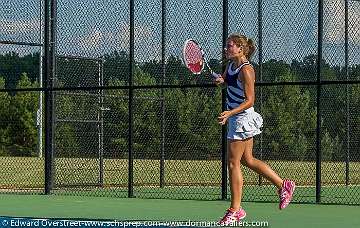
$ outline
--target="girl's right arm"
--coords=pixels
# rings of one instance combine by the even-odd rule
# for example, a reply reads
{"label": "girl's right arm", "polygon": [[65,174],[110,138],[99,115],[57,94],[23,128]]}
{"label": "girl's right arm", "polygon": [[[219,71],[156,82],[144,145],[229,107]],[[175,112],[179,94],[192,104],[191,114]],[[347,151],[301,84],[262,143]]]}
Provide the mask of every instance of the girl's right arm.
{"label": "girl's right arm", "polygon": [[226,85],[226,73],[228,69],[229,64],[227,64],[225,68],[225,70],[222,75],[215,79],[215,83],[218,87],[219,86],[225,87]]}

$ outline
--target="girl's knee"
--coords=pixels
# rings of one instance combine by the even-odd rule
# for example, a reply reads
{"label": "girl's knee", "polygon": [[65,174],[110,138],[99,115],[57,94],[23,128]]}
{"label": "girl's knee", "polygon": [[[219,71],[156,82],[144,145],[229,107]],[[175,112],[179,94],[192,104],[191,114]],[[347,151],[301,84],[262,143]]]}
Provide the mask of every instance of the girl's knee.
{"label": "girl's knee", "polygon": [[251,168],[255,166],[255,158],[251,157],[244,157],[242,161],[243,162],[241,163],[249,168]]}
{"label": "girl's knee", "polygon": [[240,162],[238,160],[234,159],[229,159],[228,162],[228,168],[231,169],[240,168]]}

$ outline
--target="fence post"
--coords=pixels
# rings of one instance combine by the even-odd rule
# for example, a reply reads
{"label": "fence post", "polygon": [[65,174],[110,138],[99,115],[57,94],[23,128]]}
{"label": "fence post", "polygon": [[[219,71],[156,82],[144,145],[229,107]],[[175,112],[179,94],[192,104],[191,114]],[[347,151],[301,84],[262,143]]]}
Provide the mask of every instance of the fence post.
{"label": "fence post", "polygon": [[[259,64],[258,68],[257,75],[259,78],[259,79],[261,83],[263,81],[262,76],[262,63],[263,59],[262,44],[262,20],[263,16],[262,11],[262,0],[258,0],[258,64]],[[263,134],[260,134],[260,158],[262,161],[263,157]],[[263,104],[263,89],[264,88],[260,87],[260,109],[262,112]],[[262,183],[262,176],[260,175],[258,175],[258,181],[259,187]]]}
{"label": "fence post", "polygon": [[54,85],[55,65],[55,59],[56,51],[55,47],[56,39],[56,0],[45,0],[44,9],[45,7],[44,18],[45,16],[44,36],[44,40],[45,58],[43,62],[43,76],[45,84],[44,86],[46,90],[45,91],[45,194],[50,194],[53,184],[54,172],[53,168],[54,152],[54,113],[54,95],[52,90]]}
{"label": "fence post", "polygon": [[[349,171],[350,153],[350,95],[349,84],[346,84],[346,110],[347,116],[346,120],[347,132],[346,155],[346,164],[345,171],[346,185],[348,186],[350,183]],[[348,24],[349,26],[348,19],[349,21],[348,14],[349,1],[345,0],[345,48],[344,46],[345,52],[345,68],[346,80],[349,81],[349,52],[348,47],[349,41]]]}
{"label": "fence post", "polygon": [[134,164],[133,157],[133,103],[133,86],[134,64],[134,0],[130,0],[130,42],[129,47],[130,45],[129,56],[130,60],[129,69],[129,102],[128,100],[129,115],[128,124],[129,122],[128,151],[128,170],[129,168],[128,177],[128,197],[130,198],[134,197],[133,188],[133,176],[134,178],[133,169],[133,162]]}
{"label": "fence post", "polygon": [[321,81],[322,56],[323,36],[323,0],[319,0],[318,5],[318,44],[317,67],[317,103],[316,101],[317,108],[317,113],[316,120],[317,118],[316,140],[316,203],[320,203],[321,201],[321,104],[320,106],[321,98],[321,88],[322,90]]}
{"label": "fence post", "polygon": [[[160,186],[162,189],[165,185],[165,180],[164,176],[165,176],[164,170],[165,166],[165,106],[164,93],[164,89],[165,88],[161,87],[161,137],[161,148],[160,169]],[[163,87],[165,83],[166,69],[166,47],[165,49],[166,43],[166,0],[162,0],[162,9],[161,14],[162,18],[161,25],[162,23],[161,38],[161,84]]]}
{"label": "fence post", "polygon": [[[224,201],[227,197],[227,145],[226,128],[224,124],[222,127],[222,144],[221,142],[222,148],[222,195],[221,197]],[[225,48],[227,36],[228,36],[228,0],[223,0],[223,35],[222,39],[223,43],[223,47],[222,51]],[[226,91],[222,89],[222,107],[223,111],[225,109],[226,97]],[[223,65],[223,70],[224,72],[225,68]]]}

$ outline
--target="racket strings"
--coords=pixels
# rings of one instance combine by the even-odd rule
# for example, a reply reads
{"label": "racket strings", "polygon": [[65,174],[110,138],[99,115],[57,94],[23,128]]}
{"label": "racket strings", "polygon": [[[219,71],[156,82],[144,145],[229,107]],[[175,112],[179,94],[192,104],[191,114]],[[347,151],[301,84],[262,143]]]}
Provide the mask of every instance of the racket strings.
{"label": "racket strings", "polygon": [[190,42],[186,47],[185,52],[186,61],[189,63],[193,63],[193,64],[197,62],[202,59],[203,54],[200,48],[195,44]]}
{"label": "racket strings", "polygon": [[203,59],[203,54],[204,54],[200,47],[199,47],[196,43],[189,41],[185,47],[184,55],[186,64],[189,69],[194,73],[199,73],[202,71],[204,62]]}

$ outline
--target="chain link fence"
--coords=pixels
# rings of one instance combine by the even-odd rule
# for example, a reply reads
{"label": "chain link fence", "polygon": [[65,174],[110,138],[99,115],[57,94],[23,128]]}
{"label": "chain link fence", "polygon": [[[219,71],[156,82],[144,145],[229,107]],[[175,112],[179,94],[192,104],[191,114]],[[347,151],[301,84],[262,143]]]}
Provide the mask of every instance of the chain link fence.
{"label": "chain link fence", "polygon": [[[43,7],[40,1],[2,1],[0,3],[0,64],[1,110],[0,144],[1,168],[0,174],[2,180],[0,184],[1,192],[8,193],[15,193],[35,194],[42,193],[44,188],[44,159],[39,156],[38,152],[41,147],[41,120],[37,118],[39,113],[39,107],[41,104],[41,93],[31,89],[36,89],[42,87],[38,77],[41,74],[40,57],[42,50],[41,38],[42,34]],[[28,91],[15,91],[21,88],[28,88]]]}
{"label": "chain link fence", "polygon": [[[219,73],[223,67],[221,62],[224,39],[232,32],[242,33],[253,39],[258,46],[252,60],[256,70],[256,109],[263,115],[265,123],[263,133],[255,138],[254,155],[265,161],[284,178],[294,179],[298,186],[294,201],[311,203],[360,204],[360,133],[357,127],[360,123],[360,73],[359,69],[360,31],[360,2],[352,0],[292,1],[239,1],[227,0],[211,2],[162,0],[130,1],[54,1],[26,0],[11,2],[0,0],[0,79],[1,92],[0,159],[2,166],[0,188],[3,193],[35,193],[127,197],[191,199],[228,199],[229,195],[225,158],[226,148],[223,129],[215,121],[221,111],[224,92],[212,84],[211,78],[204,74],[193,76],[182,64],[181,53],[184,40],[191,38],[197,40],[206,51],[211,66]],[[266,179],[243,167],[245,179],[244,201],[277,201],[276,189]]]}

